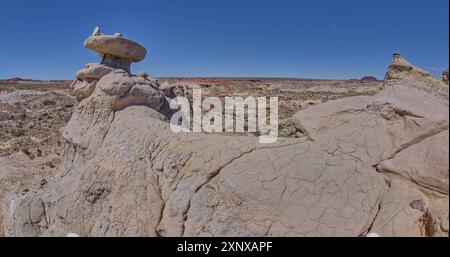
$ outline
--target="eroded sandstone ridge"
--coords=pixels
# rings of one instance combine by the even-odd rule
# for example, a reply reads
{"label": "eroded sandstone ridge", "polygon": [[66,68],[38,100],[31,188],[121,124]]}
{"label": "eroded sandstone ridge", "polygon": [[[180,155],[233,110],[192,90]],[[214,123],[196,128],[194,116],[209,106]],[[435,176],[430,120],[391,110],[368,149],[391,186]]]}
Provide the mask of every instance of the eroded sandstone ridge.
{"label": "eroded sandstone ridge", "polygon": [[[389,69],[384,89],[374,96],[350,97],[311,107],[298,113],[293,119],[296,129],[307,136],[299,139],[280,139],[277,144],[261,145],[256,137],[174,133],[169,128],[164,108],[166,99],[157,81],[150,80],[145,76],[135,76],[111,63],[89,64],[78,73],[72,89],[78,100],[71,120],[63,133],[66,144],[63,162],[56,177],[40,191],[11,199],[8,203],[8,213],[4,213],[4,231],[7,236],[62,236],[73,233],[83,236],[365,236],[370,233],[386,236],[448,236],[449,167],[448,150],[448,89],[414,67],[403,69],[410,64],[397,55]],[[107,54],[120,63],[124,58],[113,51]]]}

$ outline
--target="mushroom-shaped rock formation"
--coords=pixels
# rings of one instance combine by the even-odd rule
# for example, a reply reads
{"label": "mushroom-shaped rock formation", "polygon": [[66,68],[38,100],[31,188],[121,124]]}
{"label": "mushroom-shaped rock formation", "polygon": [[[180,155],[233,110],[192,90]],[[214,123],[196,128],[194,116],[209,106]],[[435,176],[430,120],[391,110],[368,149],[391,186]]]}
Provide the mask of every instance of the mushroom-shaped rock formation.
{"label": "mushroom-shaped rock formation", "polygon": [[[260,144],[256,137],[194,133],[173,133],[162,115],[159,101],[164,95],[156,82],[101,64],[91,64],[78,73],[75,87],[80,86],[80,96],[72,117],[63,134],[66,144],[63,161],[56,176],[42,189],[14,196],[0,210],[0,229],[8,236],[65,236],[69,233],[85,236],[365,236],[448,236],[448,116],[448,107],[436,101],[434,96],[415,88],[415,80],[392,80],[375,96],[350,97],[317,105],[301,111],[294,118],[299,130],[309,135],[309,139],[280,138],[274,145]],[[0,163],[0,175],[10,168]]]}
{"label": "mushroom-shaped rock formation", "polygon": [[101,33],[99,28],[97,26],[93,32],[91,36],[83,43],[85,47],[94,51],[100,54],[103,58],[102,63],[110,67],[115,68],[119,68],[123,69],[128,72],[130,72],[130,66],[132,62],[140,62],[145,58],[147,51],[144,47],[137,43],[131,40],[125,38],[119,33],[112,35],[105,35]]}
{"label": "mushroom-shaped rock formation", "polygon": [[[93,49],[103,55],[103,59],[101,63],[88,63],[84,68],[77,72],[76,79],[72,84],[72,93],[80,103],[80,106],[84,104],[84,100],[92,95],[96,100],[105,99],[101,102],[106,104],[111,110],[115,111],[126,108],[131,105],[144,105],[162,112],[164,106],[168,117],[168,106],[163,91],[159,89],[159,82],[153,79],[148,77],[147,73],[142,72],[136,76],[131,75],[129,70],[131,62],[144,59],[146,50],[142,46],[129,40],[122,38],[120,34],[112,36],[106,36],[101,33],[97,26],[85,43],[88,48]],[[78,126],[68,127],[67,131],[80,128]],[[73,115],[77,116],[76,110]]]}

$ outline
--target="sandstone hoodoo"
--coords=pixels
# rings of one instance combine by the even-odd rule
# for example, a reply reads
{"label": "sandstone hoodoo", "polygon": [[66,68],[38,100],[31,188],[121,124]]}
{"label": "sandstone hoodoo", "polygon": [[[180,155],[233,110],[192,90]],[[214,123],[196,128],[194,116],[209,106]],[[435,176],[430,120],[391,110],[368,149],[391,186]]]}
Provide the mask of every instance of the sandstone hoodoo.
{"label": "sandstone hoodoo", "polygon": [[[281,138],[274,144],[260,144],[256,136],[171,132],[163,106],[167,97],[158,81],[150,80],[143,74],[134,76],[120,66],[106,62],[87,64],[78,74],[72,88],[78,100],[71,119],[63,133],[65,144],[64,158],[55,177],[43,187],[31,192],[9,196],[1,209],[2,230],[6,236],[64,236],[71,234],[82,236],[379,236],[448,236],[449,198],[448,124],[449,120],[448,97],[435,80],[400,57],[396,57],[388,70],[387,79],[381,91],[370,96],[347,97],[308,107],[295,114],[292,120],[297,132],[305,136],[298,138]],[[100,50],[107,58],[131,61],[119,53]],[[92,37],[102,37],[96,29]]]}
{"label": "sandstone hoodoo", "polygon": [[90,37],[84,43],[85,47],[99,53],[103,57],[102,63],[115,68],[120,68],[130,72],[130,64],[133,62],[138,62],[142,61],[145,57],[147,53],[146,49],[139,44],[131,40],[124,38],[119,32],[114,35],[105,35],[100,32],[100,28],[96,27]]}
{"label": "sandstone hoodoo", "polygon": [[131,63],[143,60],[146,54],[146,49],[133,41],[124,38],[121,34],[117,33],[113,36],[103,35],[97,26],[91,36],[85,42],[85,46],[90,49],[100,53],[102,60],[100,64],[96,63],[92,63],[88,64],[76,74],[77,79],[72,83],[73,93],[79,102],[80,101],[92,95],[97,87],[103,93],[109,96],[111,107],[116,110],[124,108],[131,104],[136,105],[146,105],[158,110],[161,110],[165,102],[165,97],[163,92],[159,88],[159,84],[155,81],[149,81],[147,73],[141,72],[136,76],[131,75],[130,67]]}

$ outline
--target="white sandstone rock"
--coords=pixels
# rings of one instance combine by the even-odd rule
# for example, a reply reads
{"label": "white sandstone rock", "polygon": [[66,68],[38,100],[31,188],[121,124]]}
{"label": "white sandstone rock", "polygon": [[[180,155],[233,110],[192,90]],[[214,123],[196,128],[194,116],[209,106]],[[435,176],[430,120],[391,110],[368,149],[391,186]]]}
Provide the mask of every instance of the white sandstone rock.
{"label": "white sandstone rock", "polygon": [[146,49],[142,46],[135,42],[125,38],[120,35],[95,35],[88,38],[85,42],[85,47],[99,53],[103,55],[109,55],[131,61],[132,62],[137,62],[142,61],[145,57],[147,53]]}

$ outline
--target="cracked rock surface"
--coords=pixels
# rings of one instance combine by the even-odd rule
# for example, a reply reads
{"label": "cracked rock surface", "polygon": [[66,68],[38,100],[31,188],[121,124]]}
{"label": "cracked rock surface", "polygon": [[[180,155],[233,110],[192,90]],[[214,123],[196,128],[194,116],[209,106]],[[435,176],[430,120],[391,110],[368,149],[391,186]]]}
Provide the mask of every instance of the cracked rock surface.
{"label": "cracked rock surface", "polygon": [[56,176],[45,189],[8,199],[8,211],[2,211],[4,234],[8,236],[62,236],[73,233],[83,236],[365,236],[369,233],[376,233],[382,236],[448,236],[448,166],[448,97],[417,88],[427,85],[405,86],[414,84],[416,80],[406,78],[387,80],[383,90],[374,96],[351,97],[313,106],[298,113],[293,119],[295,126],[307,136],[301,139],[281,138],[274,144],[259,144],[255,137],[179,133],[171,132],[164,109],[165,96],[156,82],[98,64],[91,64],[78,73],[73,89],[79,101],[63,136],[66,141],[64,159]]}

